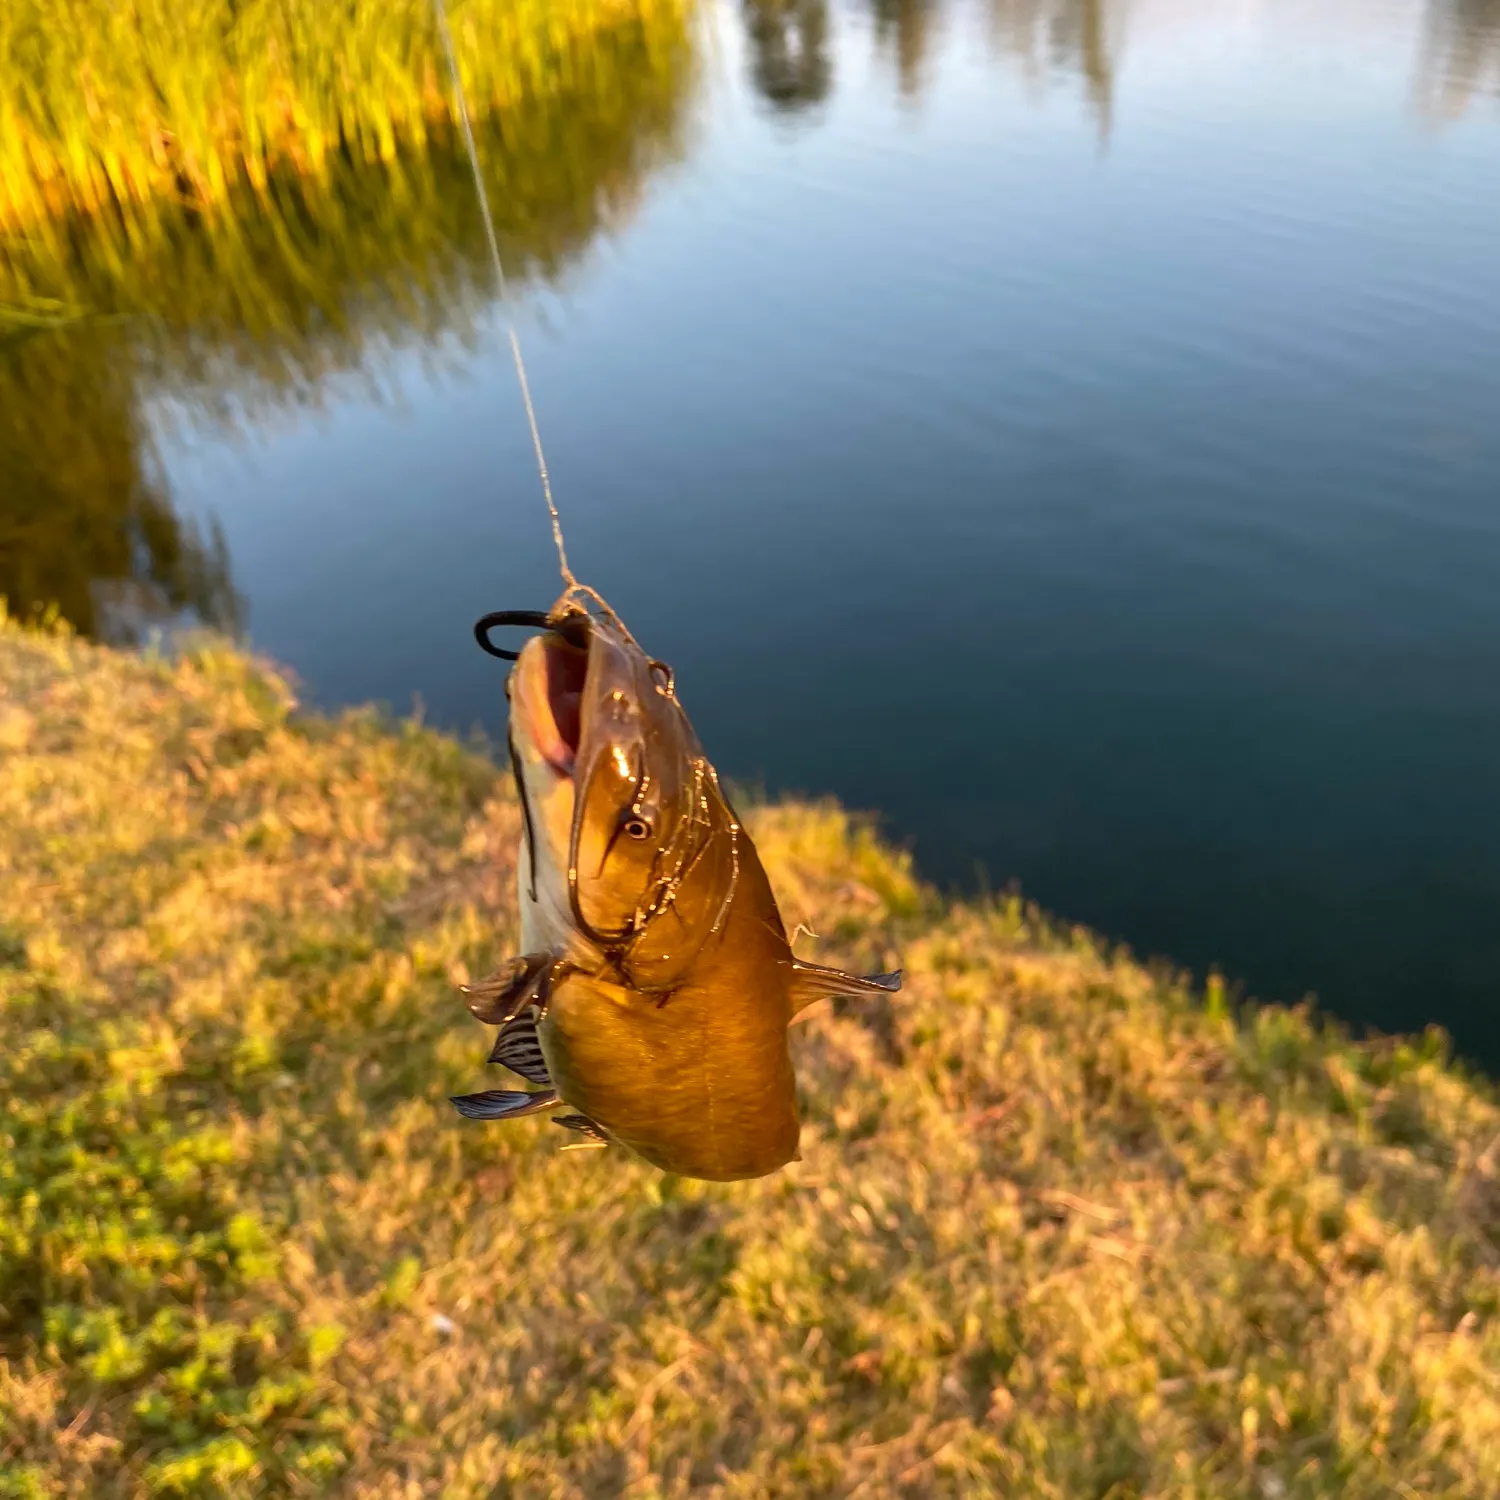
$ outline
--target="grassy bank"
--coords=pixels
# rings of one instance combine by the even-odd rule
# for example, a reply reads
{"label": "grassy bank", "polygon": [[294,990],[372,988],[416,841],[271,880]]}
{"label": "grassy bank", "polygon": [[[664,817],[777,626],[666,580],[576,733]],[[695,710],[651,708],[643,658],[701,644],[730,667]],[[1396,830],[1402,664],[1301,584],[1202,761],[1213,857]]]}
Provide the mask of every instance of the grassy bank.
{"label": "grassy bank", "polygon": [[904,862],[827,805],[760,808],[754,826],[790,920],[811,925],[810,956],[909,967],[909,988],[890,1004],[818,1017],[795,1037],[807,1122],[803,1161],[771,1180],[732,1188],[672,1181],[610,1153],[566,1153],[546,1122],[484,1129],[453,1118],[442,1096],[482,1084],[486,1031],[469,1020],[451,988],[510,950],[516,806],[494,765],[438,734],[356,713],[332,722],[300,717],[277,676],[227,649],[203,649],[171,665],[9,627],[0,643],[0,1494],[856,1495],[1480,1497],[1500,1472],[1500,1112],[1491,1093],[1448,1067],[1435,1041],[1354,1044],[1279,1009],[1243,1021],[1011,902],[946,906],[915,884]]}

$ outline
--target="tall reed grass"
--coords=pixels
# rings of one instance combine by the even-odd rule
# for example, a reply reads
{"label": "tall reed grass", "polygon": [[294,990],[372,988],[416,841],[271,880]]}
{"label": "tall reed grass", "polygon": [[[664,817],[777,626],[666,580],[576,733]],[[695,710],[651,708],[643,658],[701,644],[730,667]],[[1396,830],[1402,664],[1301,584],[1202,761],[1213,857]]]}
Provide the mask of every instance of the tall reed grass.
{"label": "tall reed grass", "polygon": [[[230,5],[200,1],[190,14],[213,11],[224,24],[194,52],[144,0],[124,41],[144,53],[138,72],[66,53],[56,25],[29,47],[24,15],[40,7],[21,0],[0,10],[0,306],[22,315],[39,307],[140,314],[202,330],[205,321],[255,337],[274,334],[313,307],[324,324],[351,287],[437,285],[474,261],[484,242],[446,97],[435,81],[432,39],[414,20],[426,6],[403,0],[382,8],[357,0],[298,44],[283,66],[241,57],[258,16],[298,10],[251,2],[232,26]],[[468,92],[481,105],[480,144],[504,252],[515,270],[553,269],[608,220],[626,211],[649,164],[673,152],[691,71],[685,0],[565,0],[551,19],[535,6],[461,0],[451,14]],[[188,56],[219,78],[218,94],[241,103],[215,117],[168,65],[196,78]],[[94,130],[72,131],[80,80],[103,76],[111,82],[83,90],[105,118]],[[101,18],[101,37],[123,24]]]}
{"label": "tall reed grass", "polygon": [[[277,166],[289,163],[305,174],[325,174],[335,160],[391,161],[403,143],[420,143],[429,130],[450,123],[450,99],[439,64],[430,0],[139,0],[116,6],[99,0],[9,0],[0,10],[0,228],[37,234],[72,212],[122,211],[180,197],[208,211],[223,207],[242,181],[264,190]],[[571,81],[588,86],[592,39],[621,24],[643,25],[646,36],[674,46],[688,0],[453,0],[451,20],[466,92],[480,111],[500,111]]]}

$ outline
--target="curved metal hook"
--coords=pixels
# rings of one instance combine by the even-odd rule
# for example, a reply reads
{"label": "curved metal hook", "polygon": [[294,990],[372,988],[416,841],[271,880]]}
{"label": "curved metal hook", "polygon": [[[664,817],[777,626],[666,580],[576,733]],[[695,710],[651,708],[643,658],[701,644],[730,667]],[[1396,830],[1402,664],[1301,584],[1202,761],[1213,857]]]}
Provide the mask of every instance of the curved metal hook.
{"label": "curved metal hook", "polygon": [[547,614],[539,611],[521,610],[491,612],[482,617],[474,626],[474,633],[477,643],[485,652],[500,659],[512,661],[519,659],[519,652],[506,650],[495,645],[489,640],[489,632],[497,626],[547,627],[549,623]]}
{"label": "curved metal hook", "polygon": [[488,654],[507,661],[516,661],[521,653],[496,646],[489,638],[490,630],[500,626],[550,629],[573,645],[581,648],[587,645],[587,615],[580,612],[555,616],[546,612],[526,610],[491,611],[475,623],[474,632],[477,643]]}

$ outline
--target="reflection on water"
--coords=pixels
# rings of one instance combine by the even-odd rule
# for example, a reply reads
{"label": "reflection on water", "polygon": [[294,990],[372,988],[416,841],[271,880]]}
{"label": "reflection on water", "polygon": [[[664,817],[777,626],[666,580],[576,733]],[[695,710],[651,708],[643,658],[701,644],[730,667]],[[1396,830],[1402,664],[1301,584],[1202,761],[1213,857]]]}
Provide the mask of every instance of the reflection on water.
{"label": "reflection on water", "polygon": [[1500,0],[1428,0],[1425,46],[1419,70],[1419,90],[1426,108],[1437,117],[1455,118],[1464,114],[1479,97],[1487,95],[1493,100],[1500,100]]}
{"label": "reflection on water", "polygon": [[[188,199],[60,220],[40,232],[0,239],[0,588],[14,611],[55,605],[79,630],[115,633],[184,613],[227,628],[240,619],[224,556],[178,522],[155,471],[142,410],[148,399],[165,396],[197,420],[234,425],[281,405],[318,403],[330,376],[375,370],[393,348],[470,334],[492,298],[486,243],[466,156],[453,128],[430,124],[420,144],[394,142],[384,161],[336,152],[312,175],[286,164],[228,198],[228,211],[209,211]],[[517,283],[559,275],[607,227],[625,222],[651,169],[676,156],[693,71],[684,11],[659,4],[607,27],[579,51],[555,54],[542,88],[476,125],[503,261]],[[60,321],[29,314],[35,308],[70,310]]]}
{"label": "reflection on water", "polygon": [[[1075,73],[1082,78],[1087,96],[1107,134],[1113,66],[1107,0],[993,0],[993,30],[1000,47],[1020,60],[1025,71],[1034,78],[1045,72]],[[758,96],[777,112],[794,113],[826,101],[834,84],[834,64],[828,0],[742,0],[741,8],[751,61],[750,78]],[[860,9],[868,11],[880,51],[892,61],[899,95],[913,102],[920,99],[926,80],[928,55],[943,21],[943,0],[861,0]]]}
{"label": "reflection on water", "polygon": [[743,0],[744,21],[752,58],[752,81],[759,95],[774,109],[794,114],[826,99],[832,80],[826,0]]}
{"label": "reflection on water", "polygon": [[217,528],[204,535],[176,515],[155,464],[152,440],[138,413],[128,358],[108,328],[80,319],[67,327],[0,333],[0,594],[16,612],[44,602],[85,633],[118,640],[134,639],[149,623],[186,614],[230,632],[239,626],[240,603],[229,582],[227,557]]}
{"label": "reflection on water", "polygon": [[937,20],[938,0],[872,0],[877,38],[894,57],[900,91],[908,99],[918,98],[924,81],[924,71],[932,30]]}
{"label": "reflection on water", "polygon": [[1109,134],[1112,112],[1115,34],[1111,22],[1124,20],[1124,6],[1110,7],[1105,0],[992,0],[996,33],[1002,44],[1021,58],[1033,76],[1045,69],[1078,76],[1102,136]]}

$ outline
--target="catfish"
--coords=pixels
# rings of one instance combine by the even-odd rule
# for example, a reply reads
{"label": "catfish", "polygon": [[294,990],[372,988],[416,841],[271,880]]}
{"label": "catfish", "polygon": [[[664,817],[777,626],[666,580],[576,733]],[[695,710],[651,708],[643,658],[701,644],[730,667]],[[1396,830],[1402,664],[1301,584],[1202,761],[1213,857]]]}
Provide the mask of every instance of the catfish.
{"label": "catfish", "polygon": [[[612,609],[592,590],[573,585],[548,612],[504,611],[485,616],[474,629],[484,650],[515,663],[505,685],[510,704],[508,748],[524,819],[516,871],[522,953],[465,993],[472,1014],[499,1029],[490,1058],[537,1087],[531,1090],[488,1090],[451,1101],[469,1119],[509,1120],[555,1110],[554,1120],[589,1146],[618,1145],[664,1171],[719,1182],[763,1177],[798,1157],[800,1119],[787,1029],[796,1015],[821,999],[899,991],[901,972],[860,976],[796,959],[754,842],[733,808],[682,707],[670,667],[645,653]],[[494,645],[491,631],[516,624],[541,629],[518,653]]]}

